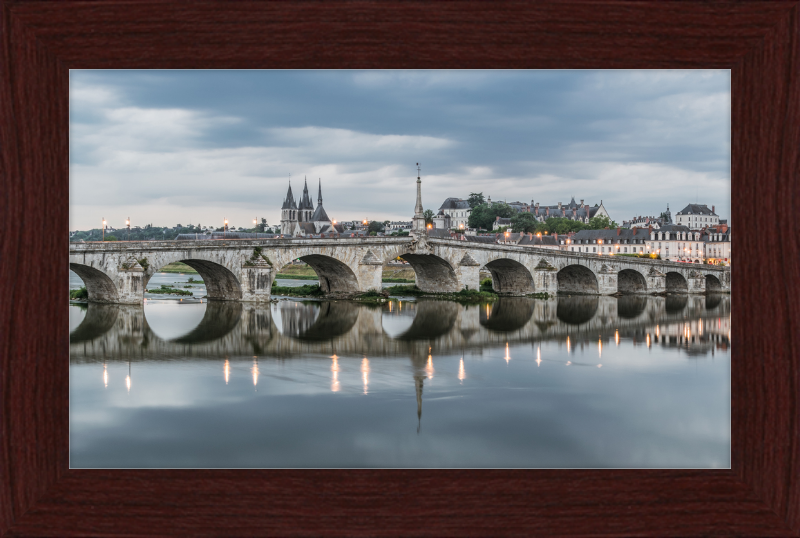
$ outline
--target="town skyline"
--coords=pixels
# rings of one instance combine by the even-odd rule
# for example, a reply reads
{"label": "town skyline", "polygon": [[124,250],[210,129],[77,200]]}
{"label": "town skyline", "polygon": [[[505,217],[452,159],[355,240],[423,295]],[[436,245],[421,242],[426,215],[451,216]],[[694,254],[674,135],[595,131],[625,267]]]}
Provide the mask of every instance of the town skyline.
{"label": "town skyline", "polygon": [[668,202],[673,213],[689,203],[716,205],[718,215],[730,219],[730,82],[729,71],[496,71],[346,71],[342,72],[272,71],[71,71],[70,230],[100,228],[102,217],[114,228],[122,228],[129,216],[133,225],[199,224],[220,227],[224,218],[236,227],[251,227],[253,218],[266,218],[271,227],[280,223],[280,208],[291,178],[294,192],[302,191],[305,176],[313,194],[321,179],[326,211],[334,220],[410,220],[413,215],[417,161],[422,165],[423,206],[436,212],[447,197],[467,198],[473,191],[495,200],[567,204],[572,196],[593,205],[601,202],[618,223],[636,216],[660,215]]}

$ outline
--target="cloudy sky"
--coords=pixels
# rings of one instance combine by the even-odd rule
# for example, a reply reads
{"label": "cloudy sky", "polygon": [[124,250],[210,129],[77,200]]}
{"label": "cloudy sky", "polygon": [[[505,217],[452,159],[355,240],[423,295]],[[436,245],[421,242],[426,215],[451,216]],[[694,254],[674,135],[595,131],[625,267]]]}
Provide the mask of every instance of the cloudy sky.
{"label": "cloudy sky", "polygon": [[316,205],[317,182],[321,177],[325,209],[332,219],[409,220],[414,215],[416,162],[422,163],[423,205],[436,211],[448,196],[465,197],[480,191],[496,200],[539,202],[547,205],[582,198],[590,205],[601,202],[618,223],[637,215],[658,215],[669,204],[673,214],[690,202],[713,204],[722,218],[730,218],[730,73],[726,71],[74,71],[70,72],[70,230],[97,228],[104,216],[112,227],[122,227],[129,215],[134,225],[172,226],[178,223],[220,226],[225,216],[233,226],[251,226],[255,216],[277,225],[291,174],[294,195],[300,194],[305,176]]}

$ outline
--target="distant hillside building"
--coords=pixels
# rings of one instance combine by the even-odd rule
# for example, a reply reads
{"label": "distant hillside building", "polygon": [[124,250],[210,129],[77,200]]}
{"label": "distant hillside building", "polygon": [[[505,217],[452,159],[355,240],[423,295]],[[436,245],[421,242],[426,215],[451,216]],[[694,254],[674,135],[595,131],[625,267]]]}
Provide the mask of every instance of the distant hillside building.
{"label": "distant hillside building", "polygon": [[672,220],[671,213],[669,209],[669,204],[667,204],[667,209],[660,217],[648,216],[637,216],[628,221],[623,221],[622,226],[625,228],[642,227],[646,228],[651,227],[654,229],[658,229],[663,226],[668,224],[672,224]]}
{"label": "distant hillside building", "polygon": [[715,206],[712,205],[710,209],[704,204],[690,204],[676,214],[676,224],[686,226],[693,230],[699,230],[711,226],[715,226],[720,224],[719,217],[715,212]]}
{"label": "distant hillside building", "polygon": [[532,200],[529,212],[535,215],[538,221],[543,222],[549,218],[565,218],[580,221],[587,224],[591,218],[603,216],[610,219],[610,216],[603,205],[602,200],[599,205],[590,206],[581,199],[580,203],[576,203],[573,196],[569,203],[564,206],[560,201],[557,205],[542,206]]}
{"label": "distant hillside building", "polygon": [[468,220],[471,212],[471,208],[468,200],[459,199],[451,196],[444,201],[434,218],[434,223],[436,228],[447,229],[453,228],[466,229],[468,226]]}
{"label": "distant hillside building", "polygon": [[306,180],[299,206],[295,201],[290,184],[281,209],[281,234],[295,237],[327,233],[343,233],[344,229],[341,224],[333,224],[329,218],[323,206],[321,191],[321,181],[320,179],[318,193],[318,204],[315,210],[310,198]]}

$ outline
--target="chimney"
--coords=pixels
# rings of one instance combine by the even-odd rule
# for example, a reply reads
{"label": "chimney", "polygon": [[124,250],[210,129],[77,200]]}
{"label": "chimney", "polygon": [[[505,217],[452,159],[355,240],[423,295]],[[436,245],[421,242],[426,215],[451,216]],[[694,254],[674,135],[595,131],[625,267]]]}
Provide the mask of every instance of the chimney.
{"label": "chimney", "polygon": [[546,209],[546,215],[549,216],[549,207],[544,208]]}
{"label": "chimney", "polygon": [[619,236],[621,232],[621,228],[619,227],[617,227],[617,236]]}
{"label": "chimney", "polygon": [[715,213],[715,207],[716,206],[712,205],[712,213]]}
{"label": "chimney", "polygon": [[558,244],[558,233],[556,232],[554,232],[553,236],[555,239],[556,244]]}
{"label": "chimney", "polygon": [[651,234],[652,232],[652,225],[648,226],[648,234]]}
{"label": "chimney", "polygon": [[633,230],[633,234],[631,235],[635,236],[637,232],[638,228],[635,226],[631,229]]}

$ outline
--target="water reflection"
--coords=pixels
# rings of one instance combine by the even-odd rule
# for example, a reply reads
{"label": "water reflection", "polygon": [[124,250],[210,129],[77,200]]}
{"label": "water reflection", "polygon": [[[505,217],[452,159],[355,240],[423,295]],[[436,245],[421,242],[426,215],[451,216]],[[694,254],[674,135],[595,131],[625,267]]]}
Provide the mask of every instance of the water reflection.
{"label": "water reflection", "polygon": [[[405,301],[370,307],[347,301],[283,301],[266,305],[211,301],[197,325],[176,338],[161,338],[148,322],[157,306],[89,305],[83,320],[70,335],[70,360],[78,384],[82,368],[87,370],[86,382],[71,398],[71,413],[107,413],[106,426],[91,426],[96,435],[140,409],[142,425],[128,424],[111,444],[97,443],[147,467],[192,465],[164,454],[158,462],[139,460],[142,444],[176,436],[168,431],[130,438],[163,422],[182,434],[175,446],[192,453],[199,437],[214,445],[215,438],[205,438],[208,428],[224,431],[239,451],[253,445],[253,457],[230,464],[222,460],[208,466],[315,465],[292,458],[301,444],[342,446],[343,450],[314,452],[317,464],[362,466],[347,459],[348,451],[364,454],[367,446],[389,450],[419,450],[420,457],[410,466],[580,466],[586,463],[625,466],[619,455],[626,452],[611,439],[628,439],[670,419],[657,414],[671,408],[677,417],[729,407],[704,400],[719,396],[726,405],[727,371],[710,370],[717,392],[695,381],[694,365],[713,362],[693,360],[727,354],[730,344],[730,296],[684,297],[559,297],[546,300],[501,297],[495,304],[465,306],[438,300]],[[656,448],[684,436],[687,425],[676,418],[674,430],[654,436],[640,452],[655,458],[645,465],[664,465],[664,454]],[[617,447],[606,459],[594,460],[573,444],[587,443],[593,437]],[[401,436],[405,433],[438,441],[419,447]],[[485,460],[471,460],[461,445],[475,446]],[[527,441],[511,454],[503,452],[521,436]],[[642,424],[624,433],[620,424],[638,420]],[[215,416],[215,409],[231,405],[231,415]],[[396,466],[398,459],[378,459],[376,465]],[[708,424],[726,424],[725,416],[717,414]],[[76,422],[75,436],[92,428]],[[704,443],[705,430],[698,432],[692,443]],[[94,389],[100,391],[93,401],[81,399]],[[551,451],[543,439],[561,439]],[[319,438],[306,438],[305,430],[321,432]],[[420,428],[424,402],[427,428]],[[88,460],[75,453],[77,467]],[[597,416],[610,407],[615,416]],[[341,410],[346,418],[336,418],[332,409]],[[111,454],[104,465],[116,467]],[[256,406],[244,398],[262,398]],[[395,405],[398,414],[383,415]],[[347,443],[337,435],[353,435]],[[120,391],[126,400],[113,400]],[[654,393],[663,399],[648,402]],[[207,371],[210,385],[201,381]],[[681,464],[697,466],[690,458]],[[397,438],[398,447],[385,440]],[[258,459],[268,452],[271,460]],[[417,424],[413,424],[415,399]]]}
{"label": "water reflection", "polygon": [[728,345],[730,328],[730,296],[702,297],[562,297],[545,300],[521,298],[502,298],[488,306],[462,306],[453,302],[424,300],[406,304],[402,312],[395,303],[376,308],[345,301],[304,302],[288,301],[266,306],[234,302],[208,302],[201,321],[184,335],[169,339],[160,338],[149,325],[147,312],[155,306],[89,304],[84,319],[70,335],[71,361],[78,362],[117,360],[168,360],[178,357],[214,357],[244,355],[272,355],[286,357],[318,352],[330,356],[330,350],[362,355],[397,356],[421,353],[427,358],[432,347],[440,352],[480,349],[488,345],[507,347],[522,342],[565,341],[568,352],[593,340],[602,354],[602,341],[611,338],[618,347],[624,338],[650,345],[679,347],[696,355],[708,354],[720,344]]}

